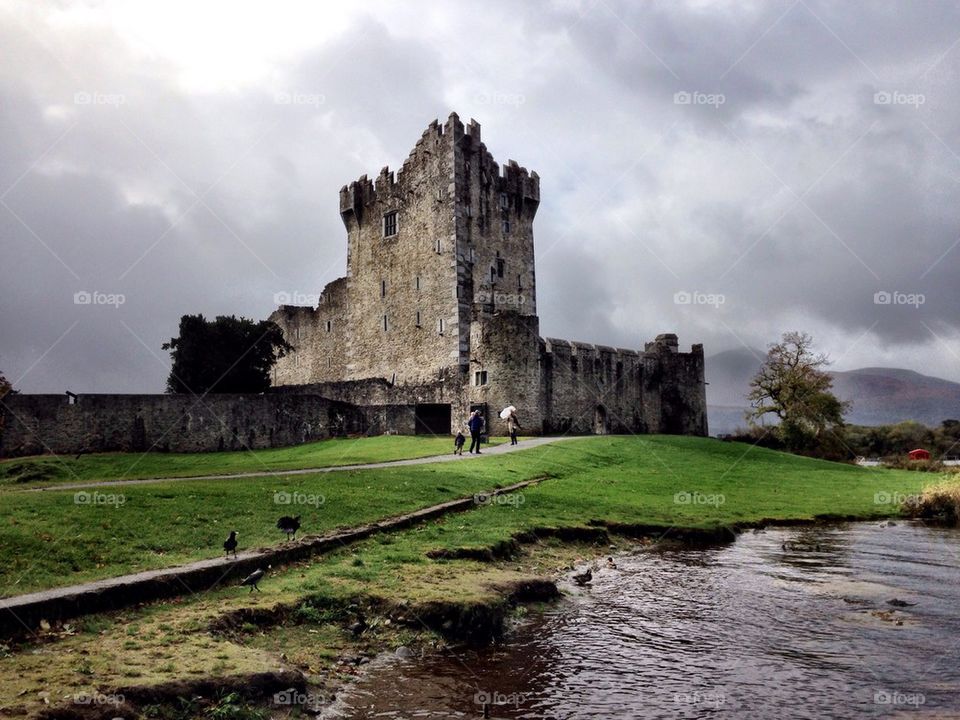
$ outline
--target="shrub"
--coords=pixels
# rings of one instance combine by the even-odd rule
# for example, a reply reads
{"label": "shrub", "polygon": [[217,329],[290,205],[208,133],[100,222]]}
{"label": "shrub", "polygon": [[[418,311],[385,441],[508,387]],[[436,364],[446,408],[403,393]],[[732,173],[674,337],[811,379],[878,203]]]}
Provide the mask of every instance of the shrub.
{"label": "shrub", "polygon": [[920,496],[909,498],[902,507],[903,512],[910,517],[922,519],[949,526],[957,526],[960,519],[960,484],[955,477],[949,480],[945,475],[943,481],[937,484],[925,488]]}

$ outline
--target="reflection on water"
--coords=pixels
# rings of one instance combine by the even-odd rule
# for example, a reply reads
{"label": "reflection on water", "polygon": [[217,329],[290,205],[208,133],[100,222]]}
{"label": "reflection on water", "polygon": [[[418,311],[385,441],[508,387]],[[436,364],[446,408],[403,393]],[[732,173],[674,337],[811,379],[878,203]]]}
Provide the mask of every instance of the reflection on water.
{"label": "reflection on water", "polygon": [[[779,529],[744,534],[734,545],[707,549],[643,551],[617,560],[617,569],[595,568],[592,587],[570,589],[572,597],[519,624],[501,646],[394,662],[371,673],[346,690],[328,718],[482,718],[484,701],[492,718],[746,717],[759,718],[960,717],[960,533],[905,524],[858,523],[840,527]],[[889,605],[891,598],[914,604],[901,607]]]}

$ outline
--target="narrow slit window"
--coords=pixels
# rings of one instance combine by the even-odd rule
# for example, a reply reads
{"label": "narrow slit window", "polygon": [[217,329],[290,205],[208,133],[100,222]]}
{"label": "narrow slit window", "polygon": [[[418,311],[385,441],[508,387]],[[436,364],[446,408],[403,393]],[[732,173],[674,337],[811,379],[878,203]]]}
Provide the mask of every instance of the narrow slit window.
{"label": "narrow slit window", "polygon": [[331,332],[332,328],[332,321],[328,320],[326,322],[326,332]]}
{"label": "narrow slit window", "polygon": [[497,258],[497,274],[499,278],[503,278],[505,274],[505,260],[501,258]]}
{"label": "narrow slit window", "polygon": [[442,253],[442,242],[439,238],[436,241],[436,248],[435,248],[437,253],[440,254]]}
{"label": "narrow slit window", "polygon": [[438,318],[438,333],[443,336],[444,330],[444,321],[441,317],[439,320]]}
{"label": "narrow slit window", "polygon": [[381,280],[381,298],[387,297],[386,296],[386,287],[387,285],[386,280]]}
{"label": "narrow slit window", "polygon": [[421,280],[420,276],[416,276],[415,279],[415,289],[419,291],[421,288]]}
{"label": "narrow slit window", "polygon": [[382,326],[385,333],[388,329],[388,322],[387,315],[384,314],[382,317]]}
{"label": "narrow slit window", "polygon": [[421,320],[421,312],[417,310],[416,315],[416,327],[422,327]]}

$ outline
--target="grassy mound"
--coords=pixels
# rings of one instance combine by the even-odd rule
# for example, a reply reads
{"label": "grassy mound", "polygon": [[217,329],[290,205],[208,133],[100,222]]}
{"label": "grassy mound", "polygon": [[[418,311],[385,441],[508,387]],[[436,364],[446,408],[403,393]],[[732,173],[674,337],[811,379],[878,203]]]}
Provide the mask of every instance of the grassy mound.
{"label": "grassy mound", "polygon": [[[293,447],[206,453],[103,453],[74,456],[46,456],[0,461],[0,489],[5,485],[31,483],[39,485],[105,480],[169,477],[187,477],[203,475],[299,469],[371,463],[430,456],[452,452],[452,440],[444,437],[409,436],[380,436],[325,440]],[[493,439],[498,444],[502,439]]]}
{"label": "grassy mound", "polygon": [[[497,486],[545,476],[549,478],[534,488],[498,499],[478,498],[478,511],[455,517],[456,539],[440,523],[422,528],[416,548],[393,548],[411,557],[432,549],[489,548],[516,535],[543,528],[587,526],[593,519],[613,523],[705,528],[771,518],[808,518],[828,514],[869,518],[896,515],[900,507],[889,499],[920,491],[922,474],[844,465],[703,438],[650,436],[586,438],[463,462],[272,478],[151,484],[75,492],[52,490],[41,493],[5,493],[0,510],[0,554],[9,560],[0,567],[0,597],[217,556],[229,530],[240,530],[241,550],[279,543],[283,536],[274,526],[278,516],[302,514],[303,533],[315,534],[402,513]],[[371,569],[363,566],[350,569],[359,578]]]}

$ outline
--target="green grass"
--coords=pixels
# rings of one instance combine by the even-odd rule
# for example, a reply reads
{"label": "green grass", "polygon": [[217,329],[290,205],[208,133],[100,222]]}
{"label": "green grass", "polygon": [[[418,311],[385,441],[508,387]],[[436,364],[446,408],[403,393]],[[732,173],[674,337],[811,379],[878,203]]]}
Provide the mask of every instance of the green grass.
{"label": "green grass", "polygon": [[[325,440],[293,447],[242,451],[202,453],[105,453],[74,456],[43,456],[0,461],[0,489],[20,488],[99,480],[187,477],[201,475],[284,470],[370,463],[429,456],[452,452],[452,438],[417,436],[377,436],[379,437]],[[503,438],[492,438],[492,444],[503,443]]]}
{"label": "green grass", "polygon": [[[77,504],[75,491],[48,490],[41,493],[4,493],[0,516],[0,597],[217,556],[229,530],[240,530],[241,549],[277,544],[283,538],[273,525],[281,514],[302,514],[304,533],[314,534],[401,513],[488,488],[548,474],[553,477],[517,496],[513,502],[461,516],[458,544],[486,545],[519,530],[540,526],[582,525],[592,519],[699,527],[764,518],[802,518],[827,513],[874,517],[897,513],[896,506],[875,503],[875,493],[912,493],[920,490],[926,478],[921,473],[860,468],[702,438],[653,436],[588,438],[542,446],[511,454],[453,463],[270,478],[164,483],[100,488],[97,503]],[[306,502],[296,505],[275,503],[275,493],[301,494]],[[679,501],[676,493],[691,493],[691,502]]]}

